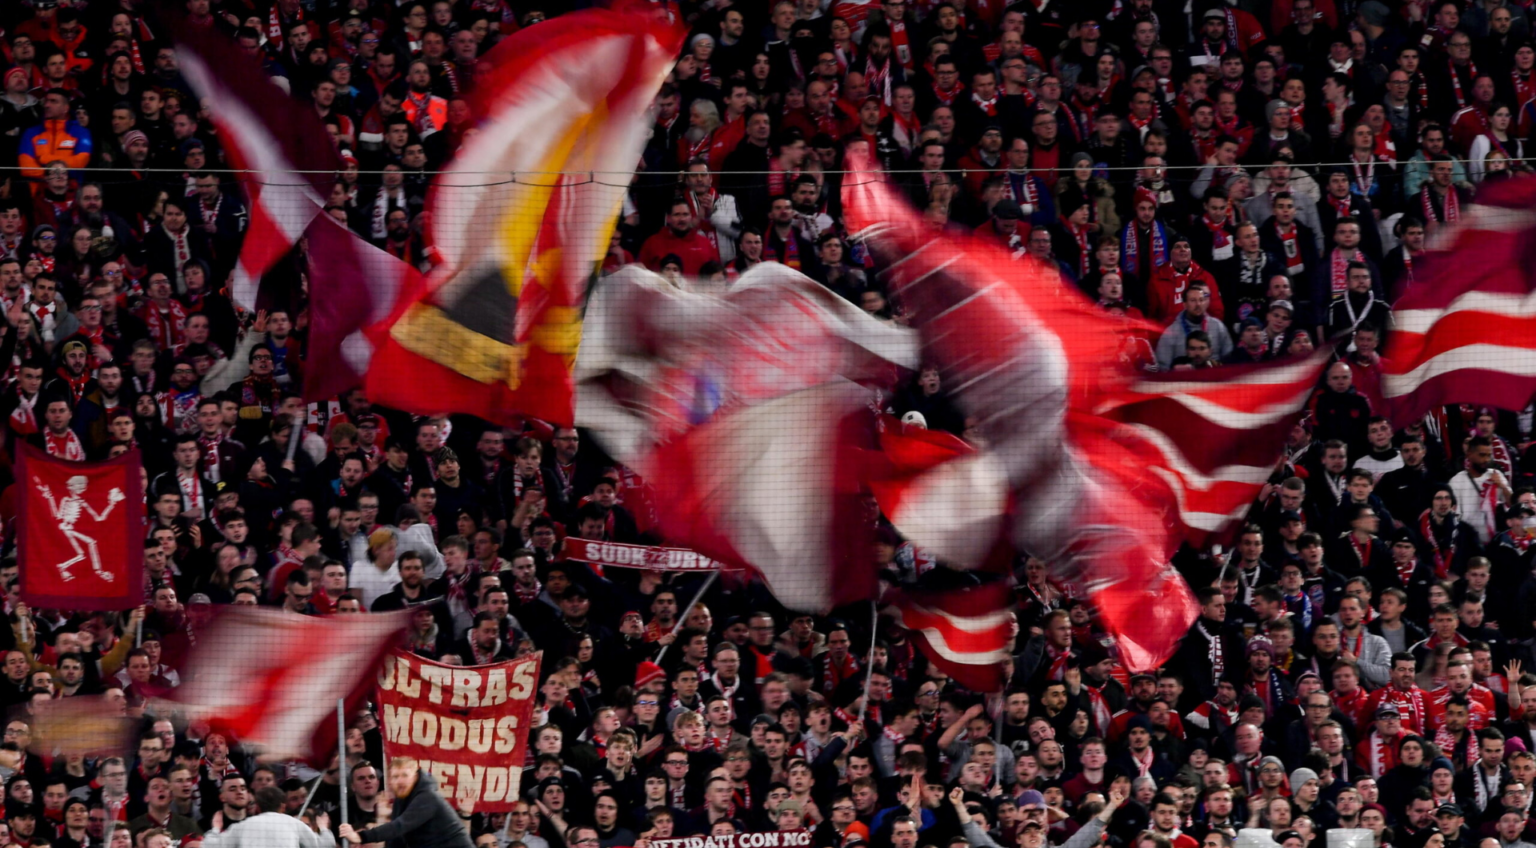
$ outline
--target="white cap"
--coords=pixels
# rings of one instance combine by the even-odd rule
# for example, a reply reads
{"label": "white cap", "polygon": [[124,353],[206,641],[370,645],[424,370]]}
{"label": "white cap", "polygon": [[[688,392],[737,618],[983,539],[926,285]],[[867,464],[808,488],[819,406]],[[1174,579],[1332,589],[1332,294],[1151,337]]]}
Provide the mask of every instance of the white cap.
{"label": "white cap", "polygon": [[916,427],[922,429],[927,429],[927,425],[925,417],[920,412],[913,410],[906,413],[902,416],[901,421],[903,425]]}

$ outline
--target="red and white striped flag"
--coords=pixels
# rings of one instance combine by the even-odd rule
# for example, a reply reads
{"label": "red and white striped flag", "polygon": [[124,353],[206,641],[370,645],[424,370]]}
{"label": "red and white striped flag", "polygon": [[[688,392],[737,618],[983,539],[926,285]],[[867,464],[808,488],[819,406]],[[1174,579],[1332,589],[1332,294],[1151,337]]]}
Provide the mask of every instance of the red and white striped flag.
{"label": "red and white striped flag", "polygon": [[1106,435],[1136,456],[1167,489],[1186,541],[1198,548],[1218,540],[1247,514],[1258,492],[1276,468],[1286,438],[1332,356],[1325,349],[1306,359],[1271,364],[1181,371],[1168,374],[1147,375],[1101,402],[1096,411],[1113,423]]}
{"label": "red and white striped flag", "polygon": [[891,616],[895,623],[911,632],[912,638],[932,663],[962,686],[974,692],[995,692],[1003,687],[1007,676],[1005,669],[1012,660],[1009,648],[1018,631],[1016,620],[1008,611],[1013,602],[1012,590],[1000,581],[973,588],[919,595],[896,590],[889,591],[881,600],[884,614]]}
{"label": "red and white striped flag", "polygon": [[192,26],[178,19],[171,30],[181,51],[178,55],[181,70],[209,108],[221,144],[246,193],[249,220],[240,257],[234,269],[230,295],[238,306],[255,310],[261,277],[289,252],[324,205],[323,198],[343,164],[316,112],[289,96],[271,82],[258,63],[216,30]]}
{"label": "red and white striped flag", "polygon": [[274,609],[231,606],[222,610],[205,634],[200,634],[184,672],[184,682],[169,696],[175,709],[260,748],[264,755],[280,759],[327,758],[337,744],[335,718],[338,699],[347,699],[349,711],[366,696],[380,661],[399,642],[397,638],[408,622],[409,611],[326,617],[300,615]]}
{"label": "red and white striped flag", "polygon": [[1536,393],[1536,179],[1514,179],[1486,185],[1458,223],[1437,236],[1419,281],[1405,292],[1393,309],[1394,326],[1384,352],[1383,394],[1392,408],[1392,418],[1400,426],[1416,421],[1429,411],[1442,405],[1466,403],[1522,410]]}

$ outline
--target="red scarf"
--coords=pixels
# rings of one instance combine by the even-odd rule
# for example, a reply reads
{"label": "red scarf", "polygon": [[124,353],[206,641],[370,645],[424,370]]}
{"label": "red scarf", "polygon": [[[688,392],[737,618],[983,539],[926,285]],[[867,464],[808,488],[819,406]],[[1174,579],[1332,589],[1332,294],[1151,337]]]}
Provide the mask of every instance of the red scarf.
{"label": "red scarf", "polygon": [[66,368],[60,367],[57,371],[58,378],[66,382],[70,390],[74,402],[78,403],[82,397],[90,377],[86,372],[78,376],[71,375]]}
{"label": "red scarf", "polygon": [[[1436,536],[1433,531],[1431,511],[1427,509],[1422,513],[1419,523],[1419,531],[1432,553],[1436,578],[1440,580],[1448,579],[1450,562],[1454,559],[1456,549],[1454,531],[1450,534],[1450,542],[1445,549],[1441,550]],[[1409,584],[1406,578],[1402,581],[1405,587]]]}
{"label": "red scarf", "polygon": [[1091,251],[1089,235],[1089,227],[1086,223],[1080,227],[1071,223],[1066,217],[1061,217],[1060,221],[1064,229],[1075,241],[1079,249],[1078,262],[1078,272],[1080,277],[1086,276],[1091,266]]}
{"label": "red scarf", "polygon": [[996,117],[997,113],[996,109],[998,98],[995,94],[991,99],[983,100],[973,93],[970,98],[974,104],[989,117]]}
{"label": "red scarf", "polygon": [[1353,532],[1347,536],[1354,552],[1360,563],[1360,570],[1362,573],[1368,570],[1370,565],[1369,561],[1372,547],[1370,538],[1363,543],[1357,541]]}
{"label": "red scarf", "polygon": [[1302,268],[1304,264],[1299,248],[1299,242],[1297,236],[1298,230],[1293,222],[1288,233],[1277,220],[1273,226],[1282,243],[1282,252],[1288,273],[1297,273],[1290,269]]}
{"label": "red scarf", "polygon": [[[1458,108],[1463,108],[1468,105],[1464,95],[1462,82],[1454,64],[1448,59],[1448,70]],[[1475,80],[1479,76],[1474,62],[1469,59],[1466,67],[1470,73],[1469,79]]]}
{"label": "red scarf", "polygon": [[1337,300],[1343,297],[1347,289],[1348,264],[1352,261],[1365,261],[1358,248],[1352,257],[1346,258],[1343,250],[1336,248],[1333,252],[1331,261],[1330,276],[1332,300]]}
{"label": "red scarf", "polygon": [[1071,657],[1070,645],[1067,649],[1058,649],[1047,643],[1045,647],[1046,654],[1051,663],[1047,678],[1052,681],[1060,681],[1065,679],[1065,673]]}
{"label": "red scarf", "polygon": [[146,323],[151,338],[161,350],[167,350],[184,341],[184,331],[187,314],[184,307],[177,301],[171,300],[163,310],[152,301],[146,301],[138,316]]}
{"label": "red scarf", "polygon": [[1226,220],[1213,222],[1206,216],[1202,216],[1199,221],[1207,228],[1211,235],[1213,248],[1223,248],[1229,244],[1230,236],[1226,229]]}
{"label": "red scarf", "polygon": [[802,265],[798,250],[798,238],[792,227],[789,235],[782,240],[782,249],[778,251],[777,261],[786,266],[797,270],[801,269]]}
{"label": "red scarf", "polygon": [[[1460,752],[1464,757],[1463,761],[1467,767],[1475,765],[1480,759],[1479,747],[1476,735],[1469,729],[1463,731],[1463,738],[1459,744],[1465,749]],[[1441,752],[1455,763],[1457,757],[1452,753],[1457,748],[1458,743],[1448,728],[1443,725],[1435,733],[1434,742]]]}
{"label": "red scarf", "polygon": [[964,89],[963,85],[957,82],[954,88],[946,92],[935,83],[931,87],[935,97],[939,104],[946,106],[951,106],[955,100]]}
{"label": "red scarf", "polygon": [[908,72],[914,71],[915,67],[905,21],[889,22],[892,41],[892,47],[896,58]]}

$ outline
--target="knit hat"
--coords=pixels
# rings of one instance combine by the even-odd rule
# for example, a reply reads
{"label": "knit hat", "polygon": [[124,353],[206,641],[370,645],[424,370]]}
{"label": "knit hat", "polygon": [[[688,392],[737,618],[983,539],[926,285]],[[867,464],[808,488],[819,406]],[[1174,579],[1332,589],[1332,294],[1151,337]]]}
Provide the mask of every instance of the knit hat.
{"label": "knit hat", "polygon": [[644,661],[638,665],[634,684],[636,689],[642,688],[649,683],[658,679],[665,679],[666,675],[664,670],[656,663],[649,661]]}
{"label": "knit hat", "polygon": [[1377,0],[1368,0],[1358,8],[1358,14],[1368,25],[1378,27],[1384,26],[1390,14],[1387,6]]}
{"label": "knit hat", "polygon": [[[1265,766],[1273,764],[1283,769],[1285,764],[1277,757],[1272,755],[1268,755],[1260,759],[1258,763],[1258,768],[1261,769]],[[1316,776],[1314,771],[1314,777]]]}
{"label": "knit hat", "polygon": [[1442,756],[1434,759],[1430,764],[1430,773],[1432,774],[1436,771],[1443,769],[1450,771],[1454,774],[1456,770],[1451,760]]}
{"label": "knit hat", "polygon": [[6,71],[4,75],[4,84],[8,89],[12,76],[20,76],[24,81],[28,81],[28,75],[25,69],[18,67],[13,67]]}
{"label": "knit hat", "polygon": [[1276,658],[1277,652],[1272,641],[1268,637],[1260,635],[1256,635],[1247,642],[1246,656],[1250,656],[1257,651],[1263,651],[1270,655],[1271,660]]}
{"label": "knit hat", "polygon": [[1267,102],[1264,108],[1264,115],[1267,123],[1273,116],[1276,111],[1280,108],[1288,106],[1286,102],[1280,99],[1276,98]]}
{"label": "knit hat", "polygon": [[1309,780],[1315,780],[1319,779],[1317,774],[1314,770],[1303,767],[1296,769],[1289,774],[1289,784],[1293,795],[1297,793],[1302,786]]}
{"label": "knit hat", "polygon": [[135,141],[142,141],[148,144],[149,142],[147,135],[141,131],[136,130],[130,130],[123,135],[121,141],[121,147],[125,150]]}
{"label": "knit hat", "polygon": [[1093,157],[1089,153],[1080,151],[1074,154],[1070,160],[1070,167],[1074,168],[1081,164],[1086,164],[1091,167],[1094,163]]}

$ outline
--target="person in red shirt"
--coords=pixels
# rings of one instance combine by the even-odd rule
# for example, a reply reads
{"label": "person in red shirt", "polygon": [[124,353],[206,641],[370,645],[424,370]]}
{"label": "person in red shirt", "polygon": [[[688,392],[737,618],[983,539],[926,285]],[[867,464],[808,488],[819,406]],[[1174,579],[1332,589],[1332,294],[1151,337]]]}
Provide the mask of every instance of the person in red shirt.
{"label": "person in red shirt", "polygon": [[1219,291],[1213,276],[1193,260],[1193,255],[1187,238],[1179,237],[1173,241],[1169,263],[1158,268],[1153,275],[1148,287],[1146,315],[1151,321],[1167,324],[1181,311],[1184,292],[1191,283],[1197,281],[1205,283],[1210,294],[1209,314],[1218,319],[1224,318],[1224,310]]}
{"label": "person in red shirt", "polygon": [[674,255],[681,260],[683,273],[687,275],[697,275],[706,262],[720,262],[718,251],[710,240],[696,229],[696,222],[689,205],[684,199],[677,199],[670,205],[665,228],[647,239],[642,246],[639,259],[650,270],[660,272],[662,259],[668,255]]}

